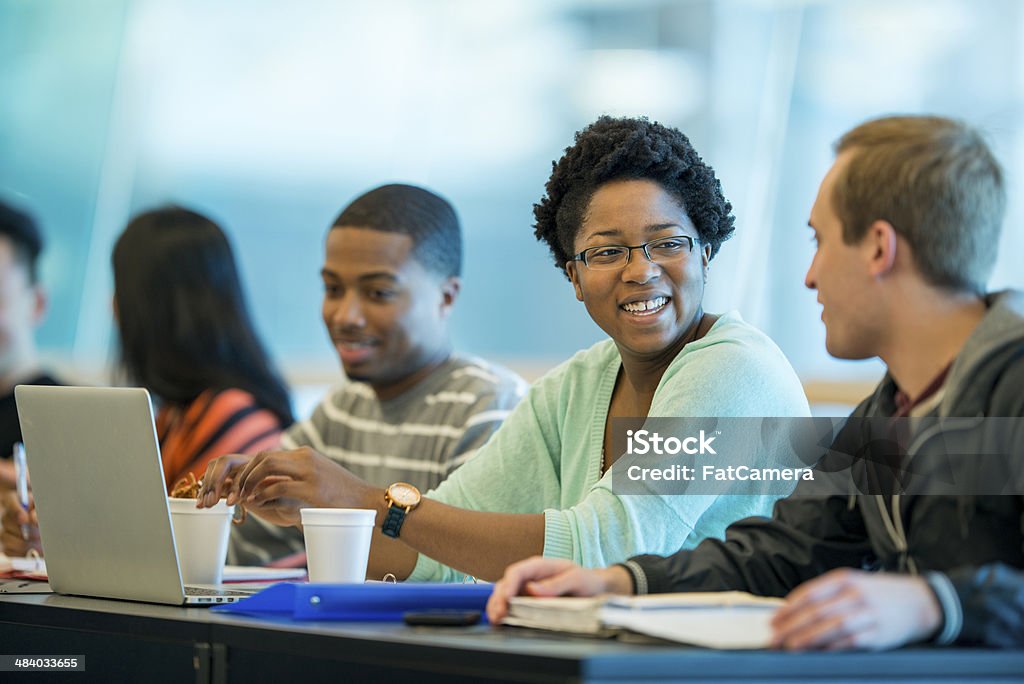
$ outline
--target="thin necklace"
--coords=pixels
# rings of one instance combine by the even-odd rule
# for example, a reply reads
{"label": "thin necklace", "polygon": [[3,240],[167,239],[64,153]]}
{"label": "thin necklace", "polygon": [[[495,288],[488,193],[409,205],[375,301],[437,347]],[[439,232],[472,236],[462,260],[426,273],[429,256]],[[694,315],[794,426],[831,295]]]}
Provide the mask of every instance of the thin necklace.
{"label": "thin necklace", "polygon": [[[700,316],[692,331],[680,349],[680,353],[689,344],[697,339],[706,317],[705,313],[701,311]],[[607,449],[608,445],[603,443],[602,446],[599,470],[599,479],[603,478],[607,471],[606,463],[608,459]]]}

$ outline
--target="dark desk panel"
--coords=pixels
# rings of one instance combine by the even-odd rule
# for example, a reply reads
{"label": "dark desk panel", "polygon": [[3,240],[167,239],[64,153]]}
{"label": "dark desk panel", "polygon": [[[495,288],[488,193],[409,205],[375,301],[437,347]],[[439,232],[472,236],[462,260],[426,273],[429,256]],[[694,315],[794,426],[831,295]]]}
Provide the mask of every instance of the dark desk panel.
{"label": "dark desk panel", "polygon": [[[209,626],[205,610],[176,608],[134,603],[49,595],[0,596],[0,652],[10,655],[85,655],[86,672],[64,673],[59,677],[76,682],[146,681],[151,682],[210,682]],[[33,676],[42,678],[59,676],[52,674]],[[3,672],[0,681],[13,675]]]}
{"label": "dark desk panel", "polygon": [[86,655],[86,672],[73,675],[75,681],[172,681],[223,682],[294,681],[304,684],[318,682],[397,681],[406,676],[414,683],[507,681],[530,682],[596,681],[785,682],[935,682],[1024,681],[1024,651],[993,651],[962,649],[910,649],[878,654],[792,654],[769,652],[721,652],[667,645],[591,639],[505,628],[413,628],[395,624],[295,623],[213,613],[205,609],[173,607],[69,597],[0,596],[0,652],[11,654]]}

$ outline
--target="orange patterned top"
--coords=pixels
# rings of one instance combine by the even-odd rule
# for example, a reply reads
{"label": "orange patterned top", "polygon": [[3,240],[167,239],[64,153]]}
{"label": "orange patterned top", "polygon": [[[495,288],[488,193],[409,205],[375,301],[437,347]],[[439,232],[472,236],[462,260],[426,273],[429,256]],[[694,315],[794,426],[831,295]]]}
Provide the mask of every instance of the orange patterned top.
{"label": "orange patterned top", "polygon": [[169,490],[191,471],[198,480],[204,475],[209,462],[219,456],[236,453],[251,454],[277,447],[283,426],[273,412],[257,405],[254,396],[243,390],[234,388],[218,391],[206,390],[184,409],[165,405],[156,416],[156,426],[161,448],[165,482]]}

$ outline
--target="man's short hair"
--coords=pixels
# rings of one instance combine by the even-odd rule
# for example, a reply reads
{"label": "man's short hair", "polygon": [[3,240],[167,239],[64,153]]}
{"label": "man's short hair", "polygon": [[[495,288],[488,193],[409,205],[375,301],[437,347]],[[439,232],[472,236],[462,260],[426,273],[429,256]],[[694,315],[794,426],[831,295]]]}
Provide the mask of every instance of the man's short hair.
{"label": "man's short hair", "polygon": [[843,226],[843,240],[850,245],[860,241],[873,221],[886,220],[909,243],[917,269],[931,285],[982,294],[994,264],[1005,210],[1006,200],[1002,169],[979,132],[959,121],[933,116],[896,116],[871,120],[844,134],[835,145],[837,154],[853,149],[855,153],[834,187],[833,202]]}
{"label": "man's short hair", "polygon": [[37,261],[43,247],[43,239],[38,227],[31,215],[0,200],[0,235],[8,237],[13,245],[15,258],[25,266],[31,283],[35,284],[38,279]]}
{"label": "man's short hair", "polygon": [[459,219],[452,205],[442,197],[421,187],[403,184],[390,184],[375,188],[356,198],[336,218],[332,227],[357,227],[407,235],[413,240],[413,254],[419,263],[431,272],[445,277],[461,275],[462,261],[462,239]]}

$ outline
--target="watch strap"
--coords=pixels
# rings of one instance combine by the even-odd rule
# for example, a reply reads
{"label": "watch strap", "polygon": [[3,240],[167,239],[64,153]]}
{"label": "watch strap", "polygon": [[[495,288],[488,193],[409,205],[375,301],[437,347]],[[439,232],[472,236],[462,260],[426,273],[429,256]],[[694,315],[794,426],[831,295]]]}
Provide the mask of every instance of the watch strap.
{"label": "watch strap", "polygon": [[382,533],[387,536],[394,538],[398,538],[402,526],[407,513],[405,509],[399,506],[393,504],[389,506],[382,525]]}

